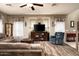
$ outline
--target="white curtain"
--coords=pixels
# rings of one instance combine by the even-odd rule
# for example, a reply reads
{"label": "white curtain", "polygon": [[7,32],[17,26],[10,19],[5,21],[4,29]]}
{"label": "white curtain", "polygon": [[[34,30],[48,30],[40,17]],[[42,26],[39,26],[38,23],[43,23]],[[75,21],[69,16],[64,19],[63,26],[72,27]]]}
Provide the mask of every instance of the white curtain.
{"label": "white curtain", "polygon": [[49,22],[46,18],[43,22],[44,25],[45,23],[45,28],[48,28],[49,26]]}
{"label": "white curtain", "polygon": [[0,22],[0,33],[3,33],[3,24],[1,19]]}
{"label": "white curtain", "polygon": [[17,21],[19,22],[14,22],[13,27],[13,36],[16,37],[23,37],[23,22],[21,21]]}
{"label": "white curtain", "polygon": [[55,32],[65,32],[65,22],[55,22]]}
{"label": "white curtain", "polygon": [[37,22],[33,20],[32,22],[31,20],[31,28],[35,29],[34,28],[34,26],[36,23]]}

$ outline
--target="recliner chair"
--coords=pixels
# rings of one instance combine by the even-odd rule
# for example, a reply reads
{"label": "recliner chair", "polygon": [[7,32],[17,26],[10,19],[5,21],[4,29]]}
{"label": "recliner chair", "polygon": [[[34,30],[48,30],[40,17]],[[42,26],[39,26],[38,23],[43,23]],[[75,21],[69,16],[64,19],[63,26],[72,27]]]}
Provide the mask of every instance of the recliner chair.
{"label": "recliner chair", "polygon": [[55,36],[51,36],[50,38],[50,42],[54,44],[63,44],[64,38],[64,33],[62,32],[57,32],[56,31]]}

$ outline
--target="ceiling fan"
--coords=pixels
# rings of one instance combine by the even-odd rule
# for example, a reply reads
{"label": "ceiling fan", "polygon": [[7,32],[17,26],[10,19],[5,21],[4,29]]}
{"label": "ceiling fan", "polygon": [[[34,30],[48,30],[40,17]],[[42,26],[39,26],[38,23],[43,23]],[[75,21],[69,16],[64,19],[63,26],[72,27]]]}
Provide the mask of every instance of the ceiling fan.
{"label": "ceiling fan", "polygon": [[21,8],[26,6],[30,6],[33,11],[35,10],[34,6],[38,6],[43,7],[43,4],[33,3],[29,4],[25,4],[20,6]]}

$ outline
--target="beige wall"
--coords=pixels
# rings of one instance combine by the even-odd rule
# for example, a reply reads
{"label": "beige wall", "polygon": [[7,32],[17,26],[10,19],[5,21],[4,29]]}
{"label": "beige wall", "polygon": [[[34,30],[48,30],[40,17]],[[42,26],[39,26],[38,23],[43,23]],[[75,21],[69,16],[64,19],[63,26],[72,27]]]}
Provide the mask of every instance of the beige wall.
{"label": "beige wall", "polygon": [[[67,17],[65,23],[66,33],[76,33],[77,31],[77,21],[79,21],[79,9],[67,15]],[[74,21],[74,28],[71,28],[70,25],[70,21]],[[65,39],[66,41],[66,36]],[[77,36],[77,38],[78,38],[78,37]]]}
{"label": "beige wall", "polygon": [[[31,21],[30,19],[34,18],[33,19],[35,18],[36,19],[42,18],[40,19],[47,18],[49,23],[48,22],[49,28],[45,29],[51,34],[49,35],[54,35],[55,31],[54,32],[55,29],[53,25],[52,27],[52,22],[55,22],[54,16],[60,16],[58,15],[41,15],[39,18],[39,15],[28,15],[24,16],[26,15],[22,16],[24,15],[20,16],[19,17],[24,17],[24,22],[28,23],[27,24],[27,26],[24,25],[24,37],[27,37],[28,38],[30,34],[30,32],[34,29],[29,27],[31,27],[31,23],[30,25]],[[69,14],[68,14],[65,20],[65,29],[66,31],[65,30],[66,34],[68,32],[76,32],[77,30],[77,21],[79,21],[79,10],[77,10],[73,12]],[[2,17],[4,21],[4,23],[7,22],[13,23],[13,17],[17,17],[19,16],[12,15],[14,16],[10,15],[7,15],[3,13],[0,13],[1,14],[4,16]],[[75,21],[75,27],[74,28],[70,28],[70,21]],[[62,17],[62,16],[61,15],[61,17]],[[42,20],[41,21],[42,23]],[[45,21],[45,20],[44,19],[44,21]],[[5,29],[4,28],[4,30],[5,30]]]}
{"label": "beige wall", "polygon": [[[69,14],[68,14],[66,22],[66,30],[68,30],[68,32],[75,32],[72,30],[76,30],[77,32],[77,21],[79,21],[79,9],[75,11]],[[70,28],[70,26],[69,22],[73,20],[74,22],[75,20],[75,25],[74,23],[75,27],[74,28]]]}
{"label": "beige wall", "polygon": [[[47,29],[46,27],[46,31],[50,32],[50,22],[51,17],[47,16],[49,17],[45,16],[42,16],[44,17],[40,16],[41,19],[39,20],[37,16],[23,16],[24,18],[24,37],[27,38],[28,38],[30,34],[33,29],[31,26],[32,21],[36,21],[36,23],[41,22],[41,23],[47,21],[49,26]],[[16,16],[8,16],[8,19],[10,23],[13,23],[13,19],[12,18]],[[25,27],[25,23],[27,23],[26,25]],[[43,20],[46,19],[48,20]],[[53,30],[53,32],[54,32],[54,31]]]}
{"label": "beige wall", "polygon": [[0,12],[0,16],[3,21],[3,33],[5,33],[5,24],[4,23],[6,22],[7,18],[7,14],[6,14],[2,12]]}
{"label": "beige wall", "polygon": [[[47,31],[51,34],[49,35],[54,35],[55,31],[54,32],[55,28],[55,25],[52,25],[52,22],[55,22],[54,16],[60,16],[60,15],[28,15],[24,16],[26,15],[22,16],[24,15],[20,16],[16,15],[17,16],[13,15],[7,15],[3,14],[4,23],[8,23],[6,22],[11,23],[13,23],[15,20],[12,18],[23,17],[24,17],[24,21],[23,19],[24,23],[24,37],[27,38],[29,37],[30,33],[33,29],[32,27],[31,29],[31,20],[34,19],[35,20],[36,18],[37,23],[40,22],[46,22],[45,18],[46,20],[47,18],[47,22],[49,27],[46,28],[46,32]],[[25,21],[27,23],[25,27]],[[5,30],[5,25],[4,27],[4,32]],[[63,17],[63,15],[61,15],[61,17]],[[40,19],[40,20],[39,21],[39,19]],[[41,21],[41,19],[42,19],[42,20]]]}
{"label": "beige wall", "polygon": [[[66,32],[75,32],[77,34],[78,33],[77,30],[77,21],[79,21],[79,9],[67,15],[67,18],[65,23],[66,27]],[[76,23],[74,25],[76,26],[74,28],[70,28],[70,21],[74,21]],[[75,43],[69,43],[65,41],[66,43],[73,47],[73,46],[77,48],[77,44],[76,46],[77,42],[76,44],[77,40]],[[78,34],[76,37],[76,41],[78,38]]]}
{"label": "beige wall", "polygon": [[[79,10],[77,10],[73,12],[69,14],[68,14],[65,20],[65,33],[72,32],[76,32],[77,28],[77,22],[79,19]],[[24,26],[24,37],[28,37],[30,34],[30,33],[33,29],[34,28],[30,28],[31,24],[30,25],[31,21],[30,19],[36,19],[40,18],[37,16],[23,16],[24,18],[24,20],[27,24],[27,26]],[[51,34],[49,35],[54,35],[55,31],[54,32],[55,28],[56,27],[52,26],[52,22],[55,22],[54,15],[51,15],[50,16],[48,15],[49,16],[44,15],[42,16],[40,16],[41,20],[43,18],[48,18],[49,24],[48,23],[49,27],[50,28],[45,29]],[[70,28],[70,21],[75,21],[75,25],[74,28]],[[55,15],[56,16],[61,16],[59,15]],[[63,17],[62,15],[61,17]],[[10,16],[9,15],[9,17],[10,17]],[[16,17],[17,17],[17,16],[16,15]],[[11,19],[10,18],[10,20],[11,20]],[[42,23],[42,20],[41,21]]]}
{"label": "beige wall", "polygon": [[[31,26],[31,22],[34,21],[36,21],[36,23],[41,22],[42,23],[47,21],[47,23],[49,27],[46,28],[46,32],[47,31],[51,34],[49,35],[54,35],[55,31],[54,32],[55,29],[53,25],[52,26],[52,22],[55,22],[54,16],[52,15],[39,15],[41,16],[37,15],[39,16],[35,15],[32,15],[28,16],[18,16],[20,17],[24,17],[24,23],[26,22],[27,23],[25,27],[25,24],[24,25],[24,37],[27,38],[29,37],[30,33],[33,29]],[[19,17],[17,16],[8,16],[8,20],[7,18],[8,22],[9,22],[13,23],[13,19],[14,21],[13,17]]]}
{"label": "beige wall", "polygon": [[[73,12],[69,14],[68,13],[67,19],[65,23],[66,25],[66,32],[76,32],[77,28],[77,22],[79,19],[79,10]],[[70,21],[74,21],[74,28],[70,28]]]}

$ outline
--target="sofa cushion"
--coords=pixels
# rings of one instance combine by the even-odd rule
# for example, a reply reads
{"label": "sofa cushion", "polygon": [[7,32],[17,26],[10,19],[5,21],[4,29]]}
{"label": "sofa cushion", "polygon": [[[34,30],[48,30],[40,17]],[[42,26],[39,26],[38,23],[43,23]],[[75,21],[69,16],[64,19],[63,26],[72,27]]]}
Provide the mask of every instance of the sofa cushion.
{"label": "sofa cushion", "polygon": [[26,43],[2,43],[4,42],[0,43],[0,49],[24,49],[29,48],[27,49],[31,48],[30,44]]}
{"label": "sofa cushion", "polygon": [[42,49],[41,44],[30,44],[30,45],[32,49],[36,49],[40,48],[41,50],[41,47]]}

